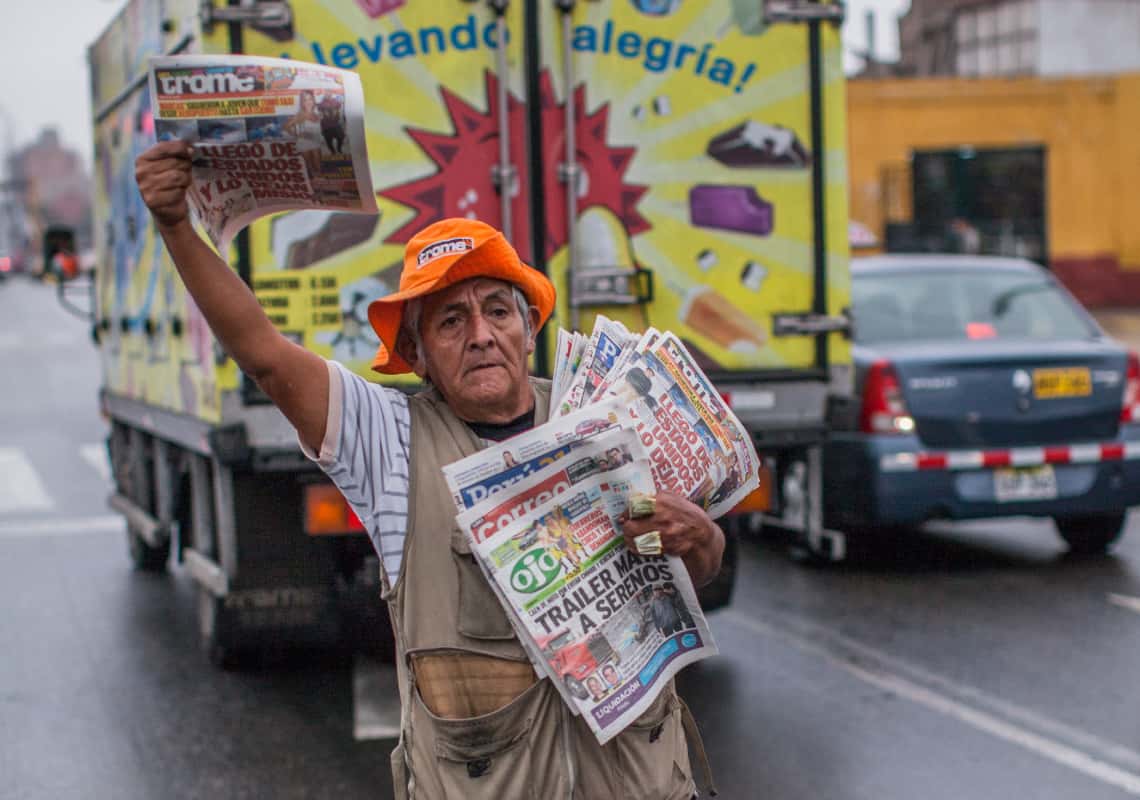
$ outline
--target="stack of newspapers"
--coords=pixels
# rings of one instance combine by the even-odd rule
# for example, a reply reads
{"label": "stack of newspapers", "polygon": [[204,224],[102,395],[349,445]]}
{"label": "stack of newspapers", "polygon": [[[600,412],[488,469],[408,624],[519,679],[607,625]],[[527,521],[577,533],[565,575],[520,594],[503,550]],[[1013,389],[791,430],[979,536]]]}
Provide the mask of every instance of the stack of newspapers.
{"label": "stack of newspapers", "polygon": [[640,555],[626,546],[620,524],[626,515],[651,512],[656,492],[676,492],[702,507],[714,518],[728,511],[757,486],[758,459],[750,436],[674,334],[652,330],[638,335],[600,315],[590,337],[560,330],[548,422],[443,468],[458,511],[457,523],[508,614],[540,677],[550,677],[574,714],[581,714],[603,744],[645,711],[674,674],[684,666],[717,652],[684,564],[676,556]]}

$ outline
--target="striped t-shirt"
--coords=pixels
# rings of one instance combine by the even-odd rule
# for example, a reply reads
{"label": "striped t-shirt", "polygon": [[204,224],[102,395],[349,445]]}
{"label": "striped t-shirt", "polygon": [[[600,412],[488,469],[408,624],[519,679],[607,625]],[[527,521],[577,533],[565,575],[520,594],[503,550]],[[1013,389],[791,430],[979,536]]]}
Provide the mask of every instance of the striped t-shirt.
{"label": "striped t-shirt", "polygon": [[329,383],[329,404],[325,435],[318,455],[301,441],[302,451],[320,466],[338,488],[362,522],[379,556],[390,585],[399,575],[407,527],[409,482],[410,414],[405,392],[371,383],[336,362],[328,361]]}

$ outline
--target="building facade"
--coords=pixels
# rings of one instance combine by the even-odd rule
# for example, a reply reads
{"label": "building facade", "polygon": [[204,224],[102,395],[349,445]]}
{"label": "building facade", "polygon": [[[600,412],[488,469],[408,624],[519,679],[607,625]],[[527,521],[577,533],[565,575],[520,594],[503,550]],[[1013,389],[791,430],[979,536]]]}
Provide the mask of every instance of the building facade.
{"label": "building facade", "polygon": [[900,59],[894,70],[899,76],[922,77],[951,76],[985,77],[1035,75],[1048,77],[1105,74],[1140,70],[1140,3],[1135,0],[912,0],[910,10],[899,20]]}
{"label": "building facade", "polygon": [[1053,78],[1029,77],[855,80],[848,85],[849,192],[852,219],[877,234],[888,251],[960,250],[1027,257],[1049,266],[1080,299],[1091,307],[1140,306],[1140,182],[1140,71],[1110,76]]}
{"label": "building facade", "polygon": [[40,248],[39,239],[49,226],[61,226],[74,230],[78,248],[87,247],[91,240],[91,186],[89,176],[77,152],[63,145],[56,130],[46,127],[36,140],[12,153],[9,158],[8,171],[13,186],[17,187],[27,247],[34,252]]}

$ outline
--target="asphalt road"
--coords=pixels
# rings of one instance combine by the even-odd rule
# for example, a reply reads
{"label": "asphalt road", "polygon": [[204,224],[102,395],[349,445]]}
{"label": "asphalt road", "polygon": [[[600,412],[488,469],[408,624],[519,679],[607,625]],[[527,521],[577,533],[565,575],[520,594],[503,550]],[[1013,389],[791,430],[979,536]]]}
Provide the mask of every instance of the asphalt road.
{"label": "asphalt road", "polygon": [[[680,682],[704,734],[723,798],[895,800],[1026,797],[1043,800],[1140,797],[1140,522],[1139,517],[1111,557],[1069,560],[1049,524],[1030,521],[944,526],[896,539],[841,566],[821,568],[794,563],[776,541],[750,537],[742,543],[740,578],[733,606],[711,616],[722,655],[686,670]],[[353,659],[298,655],[239,673],[212,668],[198,647],[194,586],[178,566],[162,577],[135,573],[129,567],[122,524],[104,505],[109,489],[96,396],[99,366],[84,323],[63,313],[47,286],[12,280],[0,285],[0,718],[0,798],[391,798],[387,761],[391,740],[354,741]]]}

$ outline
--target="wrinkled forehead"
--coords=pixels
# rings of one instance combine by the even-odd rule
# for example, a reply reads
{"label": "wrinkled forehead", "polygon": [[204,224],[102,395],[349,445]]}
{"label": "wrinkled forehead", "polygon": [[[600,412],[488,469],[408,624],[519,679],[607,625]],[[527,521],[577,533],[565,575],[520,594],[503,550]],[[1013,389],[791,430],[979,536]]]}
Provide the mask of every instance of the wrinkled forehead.
{"label": "wrinkled forehead", "polygon": [[459,306],[477,306],[493,298],[510,301],[513,296],[513,284],[496,278],[475,277],[460,282],[441,290],[427,295],[424,300],[424,313],[429,314],[436,309]]}

